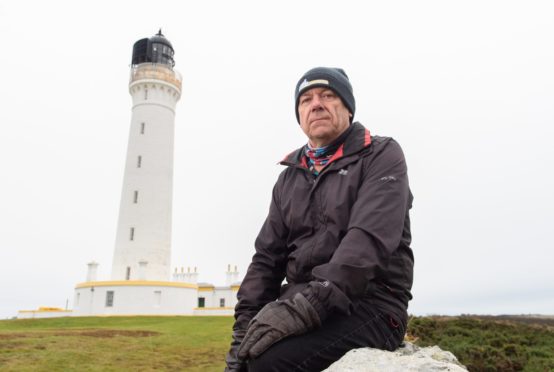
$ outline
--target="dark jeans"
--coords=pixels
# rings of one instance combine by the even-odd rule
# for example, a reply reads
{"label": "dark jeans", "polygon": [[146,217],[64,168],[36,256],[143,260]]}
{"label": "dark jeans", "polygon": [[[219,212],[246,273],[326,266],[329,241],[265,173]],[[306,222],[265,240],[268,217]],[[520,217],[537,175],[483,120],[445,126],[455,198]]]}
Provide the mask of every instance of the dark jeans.
{"label": "dark jeans", "polygon": [[335,315],[325,321],[320,328],[306,334],[286,338],[275,344],[258,357],[248,362],[248,371],[280,371],[284,372],[295,371],[320,371],[326,368],[339,359],[350,350],[363,347],[369,347],[393,351],[402,343],[405,331],[405,326],[380,310],[368,300],[362,300],[357,302],[351,315]]}

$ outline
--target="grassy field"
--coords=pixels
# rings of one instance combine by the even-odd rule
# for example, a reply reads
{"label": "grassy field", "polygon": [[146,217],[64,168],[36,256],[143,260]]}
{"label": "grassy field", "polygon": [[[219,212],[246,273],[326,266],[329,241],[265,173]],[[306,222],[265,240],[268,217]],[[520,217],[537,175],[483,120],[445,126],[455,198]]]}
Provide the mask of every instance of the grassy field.
{"label": "grassy field", "polygon": [[465,315],[467,316],[449,317],[438,316],[430,317],[415,317],[410,320],[408,334],[419,346],[439,345],[442,349],[451,351],[469,370],[477,372],[494,371],[509,372],[514,371],[537,372],[549,372],[554,371],[554,317],[496,316],[485,316]]}
{"label": "grassy field", "polygon": [[230,335],[233,319],[229,317],[86,317],[82,318],[70,318],[15,320],[0,321],[0,371],[7,371],[171,371],[222,371],[224,367],[224,356],[230,342]]}
{"label": "grassy field", "polygon": [[[0,371],[213,371],[222,371],[224,367],[223,359],[228,347],[233,319],[229,317],[85,317],[29,320],[10,320],[0,321]],[[409,326],[409,338],[421,346],[438,344],[443,349],[452,351],[471,371],[523,371],[534,372],[554,371],[554,319],[530,317],[497,317],[477,316],[437,317],[412,317]]]}

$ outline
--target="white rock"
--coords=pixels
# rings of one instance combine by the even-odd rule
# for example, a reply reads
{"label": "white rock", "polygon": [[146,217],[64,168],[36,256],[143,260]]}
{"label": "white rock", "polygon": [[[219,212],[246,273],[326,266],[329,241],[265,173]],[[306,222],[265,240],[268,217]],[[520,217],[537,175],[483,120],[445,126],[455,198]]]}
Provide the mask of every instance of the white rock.
{"label": "white rock", "polygon": [[339,360],[331,365],[325,372],[345,372],[349,371],[356,372],[428,372],[440,371],[466,372],[467,370],[456,358],[451,352],[442,350],[437,346],[421,348],[406,341],[405,345],[393,352],[369,348],[362,348],[352,350],[346,354]]}

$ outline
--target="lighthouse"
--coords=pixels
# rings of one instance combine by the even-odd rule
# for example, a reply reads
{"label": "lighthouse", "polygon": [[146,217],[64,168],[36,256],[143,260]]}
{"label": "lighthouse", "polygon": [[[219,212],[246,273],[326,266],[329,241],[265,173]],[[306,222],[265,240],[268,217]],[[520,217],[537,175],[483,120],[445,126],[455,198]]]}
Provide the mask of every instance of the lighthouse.
{"label": "lighthouse", "polygon": [[181,76],[174,68],[174,50],[171,43],[160,31],[152,37],[139,40],[134,44],[130,71],[129,92],[132,98],[132,113],[116,237],[111,276],[111,280],[149,280],[166,281],[170,279],[173,165],[175,113],[176,106],[181,94]]}
{"label": "lighthouse", "polygon": [[[171,247],[173,159],[175,116],[176,105],[181,95],[181,76],[174,68],[174,50],[169,40],[159,31],[155,36],[139,40],[134,44],[130,69],[129,92],[132,98],[131,120],[112,267],[110,280],[99,280],[99,263],[93,261],[89,263],[85,282],[75,284],[73,316],[140,315],[232,315],[239,287],[237,267],[232,272],[229,264],[226,286],[218,286],[197,281],[198,275],[197,269],[185,271],[182,267],[171,272]],[[20,313],[19,317],[68,316],[63,312],[28,311]]]}
{"label": "lighthouse", "polygon": [[97,272],[99,264],[95,262],[88,263],[87,281],[76,285],[73,316],[93,315],[145,315],[178,314],[191,315],[198,300],[198,283],[170,280],[174,134],[176,105],[181,95],[181,76],[174,68],[175,63],[173,46],[160,30],[155,36],[138,40],[133,47],[128,88],[132,99],[131,119],[111,275],[110,280],[98,280]]}

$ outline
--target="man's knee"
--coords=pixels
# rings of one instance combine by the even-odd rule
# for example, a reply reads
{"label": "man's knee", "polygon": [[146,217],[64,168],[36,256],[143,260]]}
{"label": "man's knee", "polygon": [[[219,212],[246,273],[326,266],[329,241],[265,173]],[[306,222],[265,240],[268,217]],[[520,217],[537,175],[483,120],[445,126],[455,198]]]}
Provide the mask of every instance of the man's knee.
{"label": "man's knee", "polygon": [[277,342],[256,358],[248,361],[248,372],[252,371],[257,372],[261,371],[265,372],[276,371],[293,371],[297,369],[299,364],[302,360],[302,352],[295,342],[296,337],[290,337]]}
{"label": "man's knee", "polygon": [[280,371],[284,371],[283,367],[280,362],[280,358],[278,354],[274,352],[272,352],[272,348],[270,348],[256,358],[248,361],[248,372],[257,372]]}

